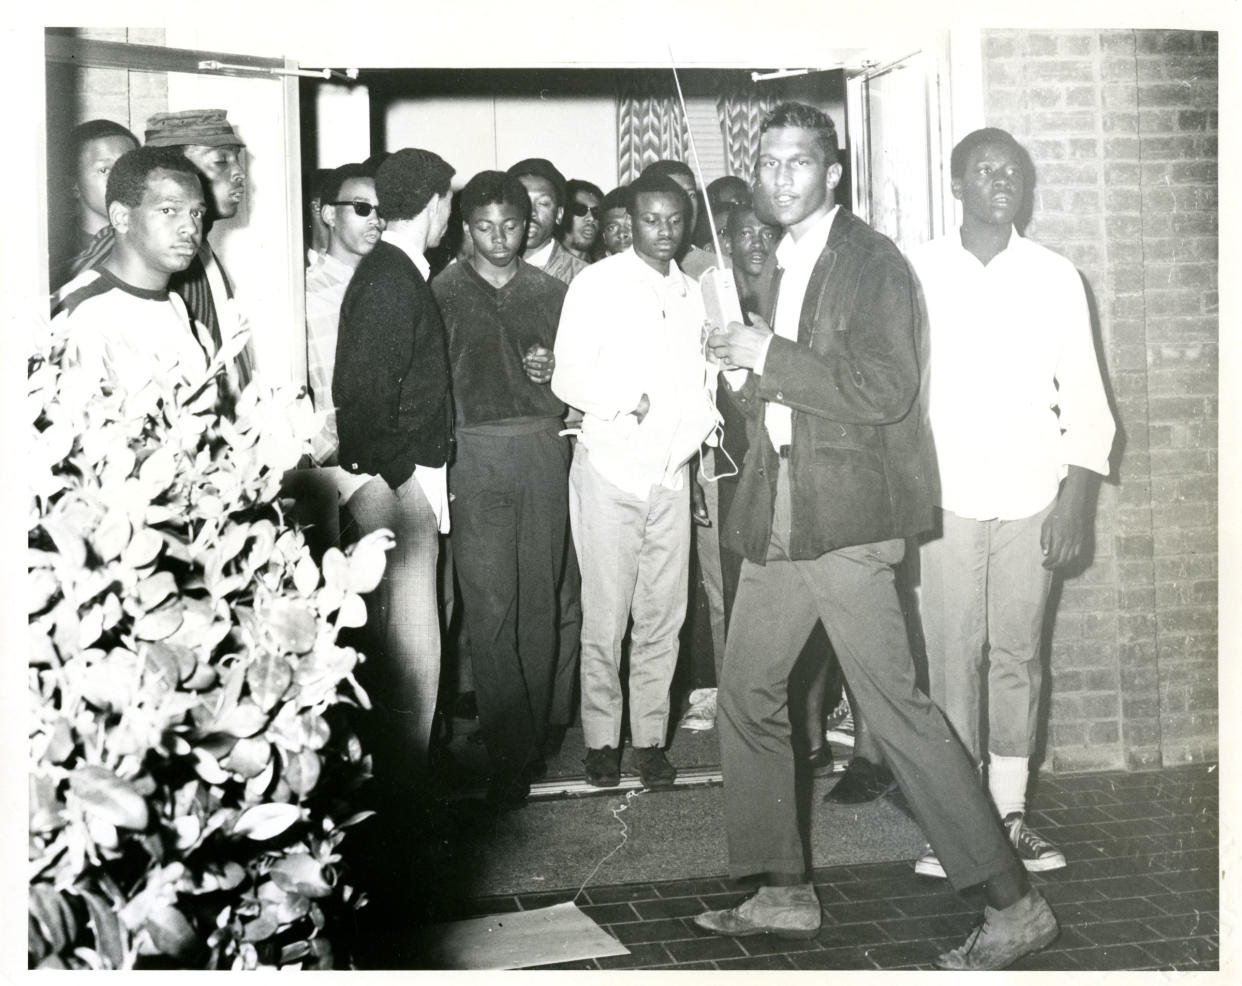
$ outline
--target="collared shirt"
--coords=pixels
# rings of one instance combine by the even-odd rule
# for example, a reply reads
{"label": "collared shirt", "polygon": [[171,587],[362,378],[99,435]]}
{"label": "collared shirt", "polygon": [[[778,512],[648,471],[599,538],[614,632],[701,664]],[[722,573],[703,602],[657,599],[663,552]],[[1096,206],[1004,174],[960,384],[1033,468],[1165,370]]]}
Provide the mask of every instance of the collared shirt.
{"label": "collared shirt", "polygon": [[316,410],[326,413],[324,427],[312,440],[312,454],[318,465],[335,463],[339,443],[336,424],[336,414],[331,391],[341,303],[346,289],[355,269],[327,253],[321,253],[308,269],[306,276],[307,366],[309,387]]}
{"label": "collared shirt", "polygon": [[[776,249],[777,262],[782,271],[772,329],[775,334],[795,342],[798,338],[800,318],[805,296],[814,267],[825,248],[839,207],[835,205],[813,227],[796,240],[787,231]],[[765,424],[774,447],[791,444],[792,439],[792,410],[785,405],[769,401],[766,408]],[[754,370],[756,374],[762,375],[770,343],[769,339]]]}
{"label": "collared shirt", "polygon": [[545,243],[533,253],[523,258],[527,263],[539,269],[543,269],[551,258],[553,251],[557,244],[554,237],[550,237]]}
{"label": "collared shirt", "polygon": [[[579,441],[591,452],[591,464],[612,484],[645,500],[655,484],[680,490],[685,466],[718,421],[714,405],[715,369],[704,356],[704,311],[699,286],[671,261],[667,276],[654,270],[631,248],[588,267],[569,285],[557,334],[552,389],[557,396],[585,413]],[[651,405],[641,425],[633,413],[645,393]]]}
{"label": "collared shirt", "polygon": [[[447,465],[432,467],[415,464],[414,477],[427,499],[436,517],[439,533],[448,534],[450,529],[449,496],[447,486]],[[416,244],[400,230],[389,227],[381,235],[385,241],[399,248],[408,256],[425,280],[430,280],[430,264]],[[371,477],[359,477],[365,481]]]}
{"label": "collared shirt", "polygon": [[925,297],[930,339],[928,409],[939,467],[942,507],[964,517],[976,519],[1015,519],[1033,516],[1053,501],[1070,464],[1106,475],[1115,427],[1101,381],[1084,289],[1076,269],[1068,260],[1012,231],[1008,246],[985,265],[962,246],[959,232],[918,247],[909,255]]}

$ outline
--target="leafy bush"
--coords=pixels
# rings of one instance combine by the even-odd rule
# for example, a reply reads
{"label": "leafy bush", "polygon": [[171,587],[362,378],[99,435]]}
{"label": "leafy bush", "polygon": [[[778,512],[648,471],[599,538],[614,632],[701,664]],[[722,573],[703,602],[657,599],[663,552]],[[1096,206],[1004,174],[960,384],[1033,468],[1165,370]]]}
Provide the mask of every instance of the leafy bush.
{"label": "leafy bush", "polygon": [[249,385],[230,416],[217,413],[214,375],[231,355],[223,351],[198,386],[162,377],[131,393],[64,362],[62,329],[55,323],[31,345],[27,410],[30,427],[28,535],[29,693],[29,963],[40,967],[330,967],[344,958],[332,943],[364,896],[346,883],[338,849],[348,827],[369,813],[351,814],[350,796],[369,773],[370,761],[347,726],[346,705],[369,705],[353,674],[361,655],[337,642],[338,630],[366,622],[363,594],[377,585],[392,535],[379,531],[347,555],[332,548],[317,566],[301,533],[284,522],[278,495],[282,472],[296,463],[320,421],[291,390]]}

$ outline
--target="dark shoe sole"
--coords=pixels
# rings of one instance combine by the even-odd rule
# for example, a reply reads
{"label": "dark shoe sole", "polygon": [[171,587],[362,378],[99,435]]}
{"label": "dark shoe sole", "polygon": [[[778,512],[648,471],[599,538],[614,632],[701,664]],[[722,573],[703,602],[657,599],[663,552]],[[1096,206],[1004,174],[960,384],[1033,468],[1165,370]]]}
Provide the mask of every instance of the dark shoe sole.
{"label": "dark shoe sole", "polygon": [[583,779],[589,786],[602,789],[619,787],[621,782],[619,777],[615,778],[593,778],[588,776]]}

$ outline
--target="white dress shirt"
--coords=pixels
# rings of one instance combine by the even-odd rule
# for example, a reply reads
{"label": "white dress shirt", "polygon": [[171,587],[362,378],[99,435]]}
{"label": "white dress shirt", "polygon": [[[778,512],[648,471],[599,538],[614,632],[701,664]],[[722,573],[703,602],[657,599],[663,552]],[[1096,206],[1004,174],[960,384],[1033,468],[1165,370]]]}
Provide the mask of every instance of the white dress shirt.
{"label": "white dress shirt", "polygon": [[926,304],[930,337],[928,408],[940,473],[940,506],[960,516],[975,519],[1018,519],[1033,516],[1053,501],[1070,464],[1107,476],[1115,427],[1102,384],[1083,285],[1075,267],[1063,257],[1013,232],[1007,247],[985,265],[962,246],[959,232],[917,247],[910,255]]}
{"label": "white dress shirt", "polygon": [[[801,313],[805,296],[814,267],[825,247],[839,206],[834,205],[826,215],[798,239],[786,232],[776,250],[777,262],[782,271],[772,329],[775,334],[792,341],[797,341]],[[792,443],[792,409],[785,405],[770,401],[766,407],[765,424],[774,447],[778,448]],[[755,374],[762,374],[771,340],[769,338],[754,369]]]}
{"label": "white dress shirt", "polygon": [[[556,396],[585,413],[579,440],[590,453],[590,462],[609,482],[644,500],[654,485],[680,490],[683,482],[683,468],[719,420],[713,400],[716,369],[704,355],[705,316],[699,284],[670,261],[667,277],[652,268],[630,248],[587,267],[572,281],[565,299],[555,343],[556,363],[551,385]],[[645,393],[651,405],[641,425],[632,413]]]}

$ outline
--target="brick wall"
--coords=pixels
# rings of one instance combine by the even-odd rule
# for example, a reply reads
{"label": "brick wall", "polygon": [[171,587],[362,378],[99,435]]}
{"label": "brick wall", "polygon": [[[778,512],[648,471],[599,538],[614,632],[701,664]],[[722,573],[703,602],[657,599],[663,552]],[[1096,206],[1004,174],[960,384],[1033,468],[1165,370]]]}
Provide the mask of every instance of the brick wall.
{"label": "brick wall", "polygon": [[983,33],[986,123],[1008,129],[1029,149],[1037,170],[1033,217],[1026,234],[1072,259],[1084,277],[1098,321],[1100,349],[1120,431],[1111,481],[1102,488],[1097,516],[1094,564],[1084,573],[1064,583],[1051,637],[1052,682],[1047,760],[1055,770],[1141,768],[1217,757],[1217,155],[1217,39],[1215,33],[1180,31],[1004,31]]}

